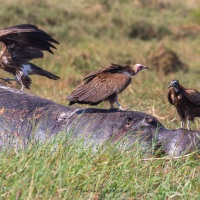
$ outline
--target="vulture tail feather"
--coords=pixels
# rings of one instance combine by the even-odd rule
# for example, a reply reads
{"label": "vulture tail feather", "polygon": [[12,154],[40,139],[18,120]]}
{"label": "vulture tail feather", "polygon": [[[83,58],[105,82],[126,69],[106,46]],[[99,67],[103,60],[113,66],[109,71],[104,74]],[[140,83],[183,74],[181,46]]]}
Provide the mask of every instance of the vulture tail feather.
{"label": "vulture tail feather", "polygon": [[33,71],[33,74],[38,74],[36,75],[44,76],[50,79],[58,80],[60,77],[57,76],[39,67],[31,63],[30,63],[32,71]]}

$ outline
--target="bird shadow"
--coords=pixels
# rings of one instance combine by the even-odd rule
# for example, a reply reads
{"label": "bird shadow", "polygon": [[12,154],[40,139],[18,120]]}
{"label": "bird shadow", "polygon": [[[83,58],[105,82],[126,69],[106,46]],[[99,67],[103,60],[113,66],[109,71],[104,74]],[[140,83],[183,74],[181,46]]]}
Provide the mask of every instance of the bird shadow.
{"label": "bird shadow", "polygon": [[85,109],[78,109],[76,112],[76,114],[91,113],[110,113],[123,112],[127,112],[122,110],[116,109],[107,109],[93,108],[87,108]]}

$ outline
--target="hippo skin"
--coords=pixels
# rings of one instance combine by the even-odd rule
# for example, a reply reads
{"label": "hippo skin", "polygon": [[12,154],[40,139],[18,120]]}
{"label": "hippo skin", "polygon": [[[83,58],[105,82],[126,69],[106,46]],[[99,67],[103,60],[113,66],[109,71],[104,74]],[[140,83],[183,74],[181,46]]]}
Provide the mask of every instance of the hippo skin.
{"label": "hippo skin", "polygon": [[200,148],[200,131],[194,130],[187,130],[183,129],[171,130],[167,129],[154,117],[143,112],[129,111],[116,111],[104,109],[91,108],[83,109],[84,108],[67,107],[37,96],[25,93],[15,89],[0,85],[0,149],[9,148],[25,148],[33,138],[38,140],[39,142],[43,142],[50,138],[54,137],[60,133],[64,133],[69,134],[74,139],[81,137],[90,144],[100,146],[108,141],[117,142],[126,138],[126,142],[130,147],[137,139],[143,149],[149,149],[161,147],[162,151],[167,155],[172,156],[178,156],[192,152]]}

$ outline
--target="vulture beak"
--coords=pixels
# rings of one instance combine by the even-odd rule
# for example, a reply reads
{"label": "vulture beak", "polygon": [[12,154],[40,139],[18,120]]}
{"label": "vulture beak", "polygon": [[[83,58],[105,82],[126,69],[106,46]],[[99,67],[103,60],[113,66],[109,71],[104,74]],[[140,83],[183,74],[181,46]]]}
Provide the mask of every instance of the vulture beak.
{"label": "vulture beak", "polygon": [[148,67],[143,65],[143,67],[141,68],[146,69],[150,69]]}
{"label": "vulture beak", "polygon": [[168,89],[171,87],[173,87],[173,83],[170,83],[169,87],[168,85]]}
{"label": "vulture beak", "polygon": [[171,87],[173,87],[177,93],[180,89],[179,81],[177,80],[173,80],[172,82],[171,80],[170,86],[169,84],[168,89]]}

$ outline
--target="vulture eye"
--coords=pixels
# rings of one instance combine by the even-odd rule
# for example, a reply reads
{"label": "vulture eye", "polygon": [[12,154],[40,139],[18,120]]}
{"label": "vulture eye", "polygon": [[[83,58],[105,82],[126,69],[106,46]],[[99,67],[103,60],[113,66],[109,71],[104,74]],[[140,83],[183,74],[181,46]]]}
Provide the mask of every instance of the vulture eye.
{"label": "vulture eye", "polygon": [[176,86],[180,85],[179,84],[177,80],[173,81],[172,84],[174,84]]}

